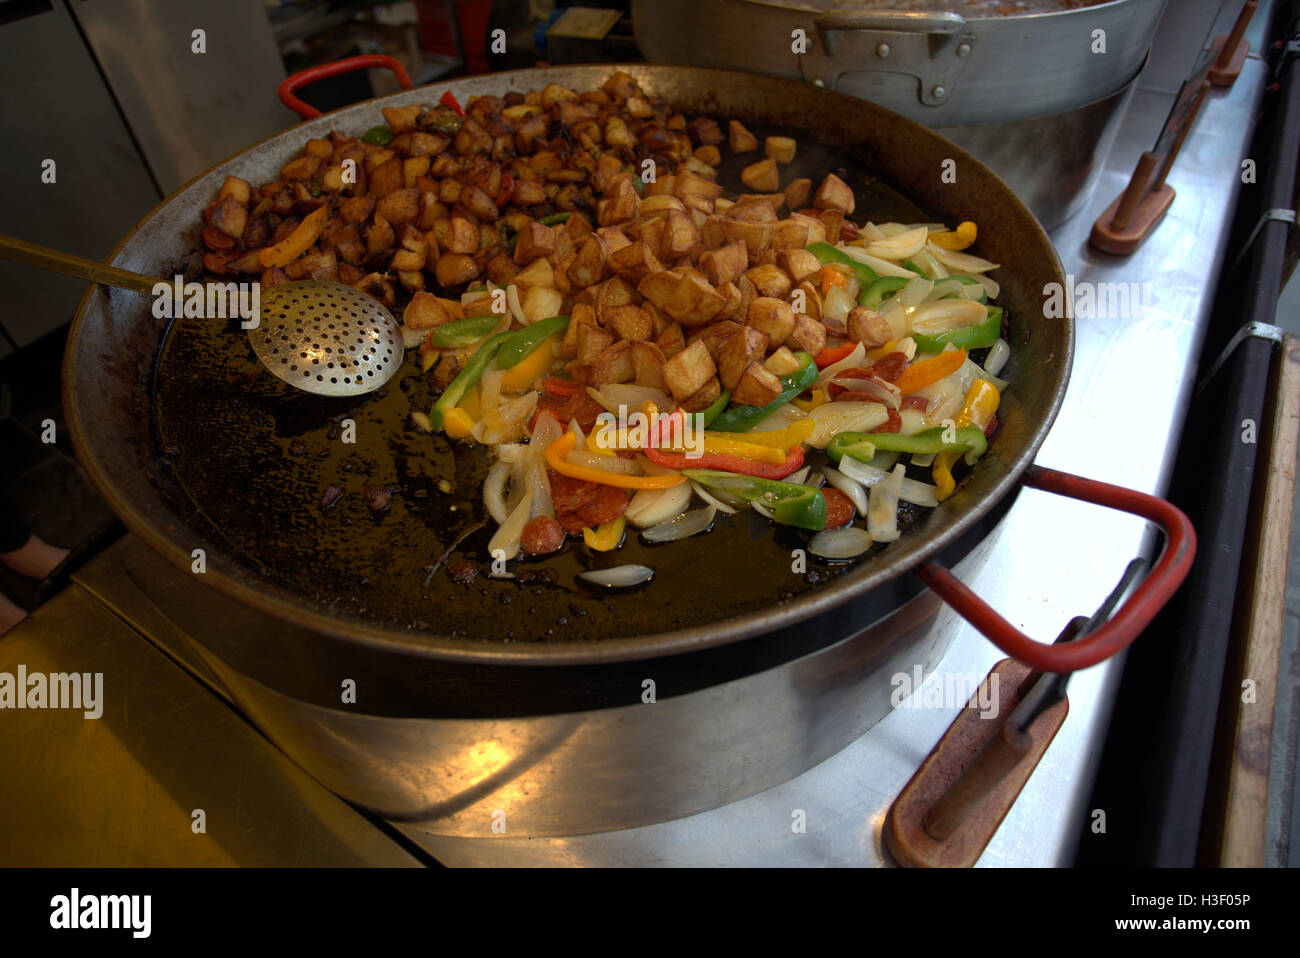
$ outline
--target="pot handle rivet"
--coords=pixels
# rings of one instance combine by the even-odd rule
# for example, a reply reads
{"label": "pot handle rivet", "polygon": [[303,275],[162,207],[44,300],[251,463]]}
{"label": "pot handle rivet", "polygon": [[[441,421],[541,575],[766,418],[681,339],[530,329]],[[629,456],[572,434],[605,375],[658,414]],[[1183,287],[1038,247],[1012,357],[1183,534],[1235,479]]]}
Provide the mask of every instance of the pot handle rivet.
{"label": "pot handle rivet", "polygon": [[967,57],[971,51],[971,47],[969,43],[962,42],[956,49],[956,55],[959,57]]}
{"label": "pot handle rivet", "polygon": [[877,56],[882,59],[887,58],[891,52],[890,44],[881,42],[877,47],[876,52]]}

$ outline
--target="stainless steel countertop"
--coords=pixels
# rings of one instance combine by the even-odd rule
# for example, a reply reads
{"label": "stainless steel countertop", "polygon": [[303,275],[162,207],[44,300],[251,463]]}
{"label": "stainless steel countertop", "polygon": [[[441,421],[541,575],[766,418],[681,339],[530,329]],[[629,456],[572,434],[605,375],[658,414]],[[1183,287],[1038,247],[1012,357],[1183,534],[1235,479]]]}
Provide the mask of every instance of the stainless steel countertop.
{"label": "stainless steel countertop", "polygon": [[[1158,494],[1166,490],[1224,254],[1244,158],[1265,83],[1265,66],[1257,57],[1271,8],[1262,2],[1248,30],[1252,53],[1233,88],[1211,91],[1169,177],[1178,198],[1149,240],[1131,258],[1110,257],[1086,246],[1091,225],[1125,185],[1140,153],[1152,146],[1178,87],[1202,46],[1230,28],[1240,4],[1179,0],[1165,16],[1151,65],[1143,76],[1091,202],[1083,212],[1051,233],[1067,273],[1080,283],[1152,283],[1149,302],[1126,317],[1102,315],[1076,318],[1079,345],[1063,410],[1036,461],[1042,465]],[[422,834],[421,844],[447,865],[711,865],[872,866],[885,863],[879,833],[889,805],[957,714],[953,708],[900,708],[845,750],[798,778],[745,800],[685,819],[616,833],[561,839],[444,839]],[[1026,489],[994,535],[990,559],[979,569],[956,568],[967,583],[1022,631],[1050,642],[1072,616],[1091,613],[1114,586],[1130,557],[1151,554],[1155,542],[1144,520]],[[1069,688],[1070,714],[982,857],[979,866],[1049,866],[1069,864],[1091,810],[1087,806],[1121,671],[1118,659],[1075,674]],[[957,635],[951,649],[918,694],[951,674],[984,676],[1003,654],[953,612],[942,612]],[[1127,434],[1112,427],[1132,415],[1135,404],[1141,408],[1142,432]],[[806,832],[791,828],[797,809],[805,812]]]}

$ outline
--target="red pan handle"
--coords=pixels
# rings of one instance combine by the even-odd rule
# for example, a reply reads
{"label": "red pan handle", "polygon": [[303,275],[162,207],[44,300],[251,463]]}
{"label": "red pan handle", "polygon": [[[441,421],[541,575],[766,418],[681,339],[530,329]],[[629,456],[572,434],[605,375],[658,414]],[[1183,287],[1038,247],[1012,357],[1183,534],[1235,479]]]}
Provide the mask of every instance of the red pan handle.
{"label": "red pan handle", "polygon": [[321,111],[309,105],[294,94],[299,88],[323,79],[362,69],[385,66],[395,74],[403,89],[411,89],[413,85],[403,65],[393,57],[381,54],[366,54],[351,57],[311,67],[289,76],[278,87],[278,96],[282,103],[305,119],[310,119],[321,115]]}
{"label": "red pan handle", "polygon": [[1025,485],[1060,495],[1142,516],[1161,527],[1166,540],[1158,562],[1131,596],[1108,622],[1083,638],[1054,646],[1035,641],[1016,629],[943,566],[933,561],[916,570],[916,574],[928,587],[1004,652],[1034,669],[1056,673],[1072,672],[1097,664],[1130,645],[1178,589],[1190,571],[1196,548],[1196,534],[1188,517],[1169,502],[1141,492],[1042,467],[1029,466],[1022,480]]}

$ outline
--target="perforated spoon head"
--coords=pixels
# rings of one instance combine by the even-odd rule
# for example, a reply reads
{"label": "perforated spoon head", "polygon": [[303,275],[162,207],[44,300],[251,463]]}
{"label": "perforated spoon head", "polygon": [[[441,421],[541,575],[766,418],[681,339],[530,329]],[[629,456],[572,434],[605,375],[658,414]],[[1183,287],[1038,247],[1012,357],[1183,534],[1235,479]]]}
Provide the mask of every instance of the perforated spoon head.
{"label": "perforated spoon head", "polygon": [[400,369],[404,356],[403,339],[398,322],[384,305],[366,293],[338,283],[311,280],[279,284],[261,292],[258,324],[247,331],[255,354],[270,371],[285,382],[310,393],[338,397],[363,395],[381,387]]}

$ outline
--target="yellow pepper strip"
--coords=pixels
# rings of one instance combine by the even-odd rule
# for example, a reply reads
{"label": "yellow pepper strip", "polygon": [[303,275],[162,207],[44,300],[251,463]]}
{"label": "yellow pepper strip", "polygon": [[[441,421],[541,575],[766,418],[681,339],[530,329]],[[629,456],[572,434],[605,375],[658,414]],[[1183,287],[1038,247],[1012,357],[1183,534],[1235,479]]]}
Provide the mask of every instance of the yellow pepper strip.
{"label": "yellow pepper strip", "polygon": [[436,363],[441,357],[440,351],[431,351],[421,354],[422,371],[427,373]]}
{"label": "yellow pepper strip", "polygon": [[472,420],[477,420],[482,418],[481,404],[481,385],[477,384],[466,392],[459,403],[458,406],[466,411]]}
{"label": "yellow pepper strip", "polygon": [[679,473],[654,476],[631,476],[578,465],[568,462],[565,457],[576,445],[576,436],[571,432],[567,432],[548,446],[545,454],[548,463],[555,472],[570,477],[600,484],[633,489],[663,489],[685,482],[686,478]]}
{"label": "yellow pepper strip", "polygon": [[814,432],[815,424],[810,418],[793,423],[780,429],[765,431],[753,431],[738,433],[723,433],[705,430],[706,450],[710,449],[707,444],[712,439],[743,439],[743,443],[775,447],[783,452],[792,446],[805,440]]}
{"label": "yellow pepper strip", "polygon": [[[768,445],[763,445],[728,437],[723,434],[712,436],[706,433],[702,446],[703,453],[734,456],[758,462],[780,465],[785,463],[787,457],[784,449]],[[690,451],[679,445],[663,446],[664,450],[678,453]]]}
{"label": "yellow pepper strip", "polygon": [[825,389],[817,388],[812,390],[810,399],[796,398],[792,400],[793,404],[804,411],[809,412],[830,400]]}
{"label": "yellow pepper strip", "polygon": [[898,342],[894,340],[890,340],[884,345],[875,349],[866,351],[866,356],[874,363],[893,352],[898,350]]}
{"label": "yellow pepper strip", "polygon": [[[988,380],[978,379],[969,388],[955,423],[958,428],[974,425],[982,428],[986,427],[1000,404],[1000,393]],[[944,452],[936,455],[932,468],[932,477],[937,488],[937,498],[942,501],[955,490],[955,482],[951,474],[951,468],[962,453]]]}
{"label": "yellow pepper strip", "polygon": [[316,242],[325,224],[330,212],[328,205],[322,205],[304,218],[288,237],[278,243],[260,250],[258,255],[260,263],[265,267],[283,267],[290,264]]}
{"label": "yellow pepper strip", "polygon": [[[596,455],[607,456],[616,456],[616,448],[626,448],[625,435],[626,430],[619,430],[611,425],[598,423],[591,433],[587,435],[585,443],[586,450]],[[605,437],[598,440],[598,436]]]}
{"label": "yellow pepper strip", "polygon": [[945,250],[958,251],[964,250],[973,244],[977,237],[977,228],[975,223],[971,221],[964,221],[953,231],[936,232],[929,234],[928,239]]}
{"label": "yellow pepper strip", "polygon": [[585,544],[592,549],[598,551],[610,551],[616,548],[622,541],[626,525],[626,518],[621,515],[614,519],[601,524],[594,529],[587,527],[583,528],[582,533]]}
{"label": "yellow pepper strip", "polygon": [[501,380],[502,391],[521,392],[527,389],[534,381],[548,372],[554,358],[554,347],[558,337],[554,335],[544,340],[527,356],[505,372]]}
{"label": "yellow pepper strip", "polygon": [[458,439],[471,439],[471,431],[475,421],[466,410],[460,407],[455,407],[444,414],[444,432],[449,438]]}

